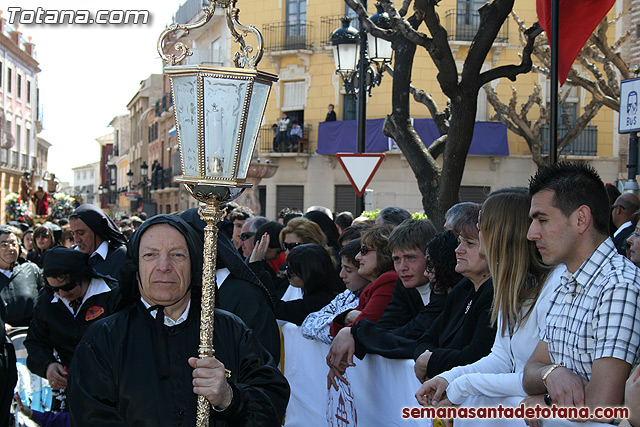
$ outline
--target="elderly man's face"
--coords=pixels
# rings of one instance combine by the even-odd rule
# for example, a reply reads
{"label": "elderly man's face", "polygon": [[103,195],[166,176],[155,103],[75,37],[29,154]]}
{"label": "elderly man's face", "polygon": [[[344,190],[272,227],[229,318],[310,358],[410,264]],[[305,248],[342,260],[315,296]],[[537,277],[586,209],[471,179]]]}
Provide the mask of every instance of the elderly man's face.
{"label": "elderly man's face", "polygon": [[149,304],[154,305],[158,304],[166,306],[177,303],[177,306],[186,306],[190,296],[187,290],[191,279],[191,262],[186,239],[178,230],[168,224],[158,224],[152,226],[141,236],[139,250],[139,287],[141,295]]}
{"label": "elderly man's face", "polygon": [[73,233],[74,241],[80,251],[91,255],[100,245],[104,241],[90,229],[85,222],[78,218],[71,218],[69,221],[70,228]]}

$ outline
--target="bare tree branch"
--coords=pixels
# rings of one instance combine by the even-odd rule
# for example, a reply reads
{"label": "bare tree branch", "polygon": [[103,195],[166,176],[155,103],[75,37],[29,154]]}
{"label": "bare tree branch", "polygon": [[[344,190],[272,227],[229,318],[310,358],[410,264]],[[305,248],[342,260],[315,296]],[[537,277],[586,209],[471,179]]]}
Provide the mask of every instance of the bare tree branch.
{"label": "bare tree branch", "polygon": [[523,50],[521,57],[521,63],[518,65],[511,65],[503,66],[492,69],[480,74],[480,80],[479,82],[481,86],[489,82],[502,77],[505,77],[514,82],[519,74],[527,73],[531,70],[532,64],[531,56],[534,49],[534,43],[536,38],[542,31],[542,29],[537,22],[532,27],[526,30],[525,34],[527,38],[527,42]]}

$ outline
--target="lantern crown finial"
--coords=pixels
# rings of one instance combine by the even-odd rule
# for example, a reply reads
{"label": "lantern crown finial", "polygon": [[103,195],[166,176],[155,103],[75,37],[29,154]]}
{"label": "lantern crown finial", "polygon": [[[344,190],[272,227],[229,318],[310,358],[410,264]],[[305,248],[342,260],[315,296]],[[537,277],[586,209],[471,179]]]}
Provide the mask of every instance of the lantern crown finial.
{"label": "lantern crown finial", "polygon": [[[161,34],[157,43],[157,49],[165,64],[172,66],[176,65],[192,54],[189,48],[182,42],[175,43],[173,47],[179,54],[177,55],[164,52],[164,40],[171,34],[177,31],[181,31],[186,35],[191,30],[199,28],[208,23],[215,14],[216,4],[226,10],[226,22],[234,41],[240,45],[240,51],[235,53],[233,60],[236,67],[243,68],[256,69],[257,66],[263,55],[263,38],[259,30],[252,25],[247,26],[240,23],[238,19],[239,10],[236,6],[237,0],[211,0],[209,6],[203,9],[204,17],[199,21],[193,24],[184,24],[174,23],[167,27]],[[246,43],[244,38],[251,32],[257,39],[257,43],[255,47]]]}

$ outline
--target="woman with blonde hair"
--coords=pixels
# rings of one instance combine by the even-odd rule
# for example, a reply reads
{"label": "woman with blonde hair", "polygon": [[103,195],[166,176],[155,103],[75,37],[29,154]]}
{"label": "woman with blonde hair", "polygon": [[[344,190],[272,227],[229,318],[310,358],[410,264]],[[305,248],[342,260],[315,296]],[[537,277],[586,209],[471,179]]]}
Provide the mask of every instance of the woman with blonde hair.
{"label": "woman with blonde hair", "polygon": [[334,251],[327,245],[327,238],[318,224],[304,217],[298,217],[290,220],[280,233],[279,237],[282,248],[288,257],[290,251],[295,247],[302,244],[314,243],[319,245],[325,249],[330,256],[335,268],[336,264]]}
{"label": "woman with blonde hair", "polygon": [[[492,193],[482,206],[478,222],[481,244],[485,252],[494,287],[494,299],[491,316],[492,323],[497,323],[497,333],[491,353],[473,364],[457,367],[442,373],[425,382],[415,395],[422,406],[444,406],[454,404],[466,407],[484,407],[501,405],[515,407],[528,395],[522,387],[523,369],[539,340],[540,329],[544,327],[545,319],[554,282],[558,281],[561,273],[564,269],[560,266],[553,270],[543,264],[534,242],[528,240],[530,198],[525,188],[507,188]],[[523,420],[513,419],[469,420],[455,419],[456,427],[470,423],[474,426],[483,425],[524,425]]]}

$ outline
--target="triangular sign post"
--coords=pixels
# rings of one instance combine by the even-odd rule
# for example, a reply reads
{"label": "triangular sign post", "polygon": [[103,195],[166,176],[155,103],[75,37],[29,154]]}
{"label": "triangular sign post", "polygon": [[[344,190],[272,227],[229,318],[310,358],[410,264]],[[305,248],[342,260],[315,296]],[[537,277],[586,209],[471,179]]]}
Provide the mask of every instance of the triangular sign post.
{"label": "triangular sign post", "polygon": [[336,156],[348,177],[358,196],[362,197],[366,189],[385,157],[385,154],[377,153],[362,153],[358,154],[350,153],[338,153]]}

